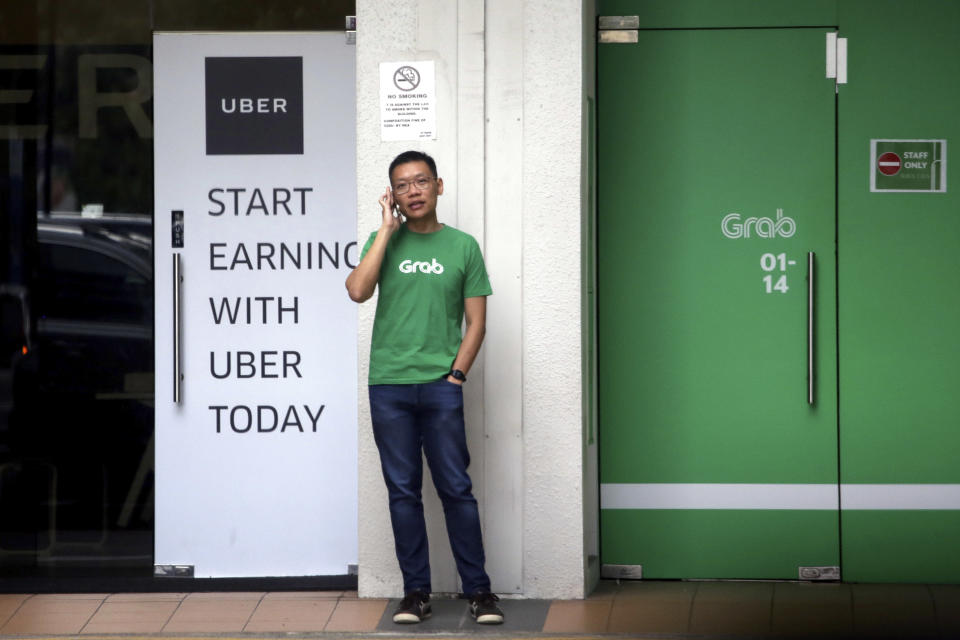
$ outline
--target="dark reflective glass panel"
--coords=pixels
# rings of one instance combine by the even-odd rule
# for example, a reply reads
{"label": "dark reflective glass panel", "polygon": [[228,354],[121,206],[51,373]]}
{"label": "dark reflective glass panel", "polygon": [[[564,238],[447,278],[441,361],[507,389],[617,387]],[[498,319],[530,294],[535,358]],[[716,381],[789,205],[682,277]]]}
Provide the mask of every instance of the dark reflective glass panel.
{"label": "dark reflective glass panel", "polygon": [[0,576],[150,575],[152,567],[153,370],[152,179],[151,71],[150,48],[144,45],[23,45],[0,48],[0,84],[15,89],[0,106],[0,151],[5,159],[2,201],[7,242],[3,248],[0,313],[4,323],[0,383]]}
{"label": "dark reflective glass panel", "polygon": [[[353,0],[274,0],[245,4],[222,0],[38,0],[0,3],[0,578],[52,577],[51,585],[71,585],[61,578],[151,577],[153,566],[153,299],[152,31],[157,30],[340,30],[355,10]],[[115,580],[109,590],[123,590],[125,584],[145,585]]]}

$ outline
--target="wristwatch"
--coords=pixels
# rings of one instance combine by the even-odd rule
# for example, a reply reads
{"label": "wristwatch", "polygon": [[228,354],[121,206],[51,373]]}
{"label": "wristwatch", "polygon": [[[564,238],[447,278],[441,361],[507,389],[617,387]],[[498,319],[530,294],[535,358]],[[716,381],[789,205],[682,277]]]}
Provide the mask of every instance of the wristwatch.
{"label": "wristwatch", "polygon": [[457,369],[452,369],[448,372],[447,376],[452,376],[456,379],[462,381],[460,382],[465,382],[467,378],[465,374],[461,370]]}

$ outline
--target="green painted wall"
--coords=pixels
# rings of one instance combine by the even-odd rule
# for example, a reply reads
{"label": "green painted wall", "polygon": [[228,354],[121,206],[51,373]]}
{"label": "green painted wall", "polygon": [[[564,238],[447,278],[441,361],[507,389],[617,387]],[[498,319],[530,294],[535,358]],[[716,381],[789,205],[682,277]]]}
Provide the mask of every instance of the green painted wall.
{"label": "green painted wall", "polygon": [[[839,93],[839,184],[838,188],[840,420],[841,482],[846,483],[960,483],[960,193],[959,156],[954,156],[952,176],[948,157],[960,149],[960,3],[931,0],[845,0],[839,3],[840,34],[849,39],[849,83]],[[855,581],[960,581],[960,519],[957,512],[905,511],[887,512],[845,512],[842,517],[845,579]],[[947,193],[870,193],[870,138],[910,139],[947,138],[948,169]]]}
{"label": "green painted wall", "polygon": [[[836,26],[849,43],[849,82],[837,94],[836,266],[837,378],[834,391],[838,403],[839,471],[841,484],[960,485],[960,198],[960,179],[948,157],[960,142],[960,2],[937,0],[767,0],[599,0],[598,15],[639,15],[642,29],[686,29]],[[842,574],[846,581],[960,582],[960,510],[905,509],[891,510],[849,510],[841,512]],[[948,162],[947,193],[870,193],[870,138],[947,139]],[[656,546],[665,536],[636,521],[637,513],[603,513],[601,535],[627,546]],[[612,408],[604,403],[604,363],[600,361],[600,410],[601,474],[610,482],[632,481],[615,475],[632,453],[605,439],[604,422]],[[654,461],[644,467],[643,482],[712,482],[706,467],[657,469]],[[710,528],[716,512],[689,515],[691,526]],[[692,542],[697,532],[672,529],[667,534]],[[601,549],[603,563],[630,562]],[[601,244],[599,294],[602,300],[605,285]],[[598,106],[602,158],[604,104]],[[759,474],[745,469],[742,480],[731,476],[726,480],[743,482]],[[708,411],[705,407],[678,406],[677,412]],[[709,557],[691,550],[693,557],[710,567]],[[656,425],[646,425],[650,432],[641,438],[657,438]],[[650,522],[666,517],[662,512],[649,511]],[[602,196],[598,217],[601,230],[605,214]],[[602,193],[605,174],[601,163],[598,181]],[[604,318],[598,324],[601,346],[604,339]],[[762,548],[776,555],[776,544],[765,543]],[[635,105],[642,112],[642,98]]]}

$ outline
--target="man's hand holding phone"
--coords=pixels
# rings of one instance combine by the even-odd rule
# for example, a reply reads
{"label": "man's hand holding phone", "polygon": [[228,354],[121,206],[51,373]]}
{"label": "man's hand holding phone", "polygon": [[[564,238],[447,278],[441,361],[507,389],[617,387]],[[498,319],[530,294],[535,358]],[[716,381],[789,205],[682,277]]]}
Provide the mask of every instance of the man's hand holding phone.
{"label": "man's hand holding phone", "polygon": [[381,206],[383,218],[381,228],[392,232],[398,230],[402,221],[401,216],[397,207],[393,196],[392,189],[388,186],[383,195],[378,199]]}

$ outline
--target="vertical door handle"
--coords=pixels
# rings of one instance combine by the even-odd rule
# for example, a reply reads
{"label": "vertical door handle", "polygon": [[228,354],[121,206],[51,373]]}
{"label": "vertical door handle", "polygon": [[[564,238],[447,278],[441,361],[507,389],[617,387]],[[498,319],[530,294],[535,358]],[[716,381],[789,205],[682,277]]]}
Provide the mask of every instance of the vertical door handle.
{"label": "vertical door handle", "polygon": [[808,370],[807,381],[808,404],[815,405],[815,361],[814,357],[815,339],[815,252],[809,251],[807,257],[807,339],[807,366]]}
{"label": "vertical door handle", "polygon": [[181,399],[181,382],[182,378],[181,367],[181,285],[182,281],[180,253],[173,253],[173,360],[174,389],[173,397],[174,403],[180,404]]}

